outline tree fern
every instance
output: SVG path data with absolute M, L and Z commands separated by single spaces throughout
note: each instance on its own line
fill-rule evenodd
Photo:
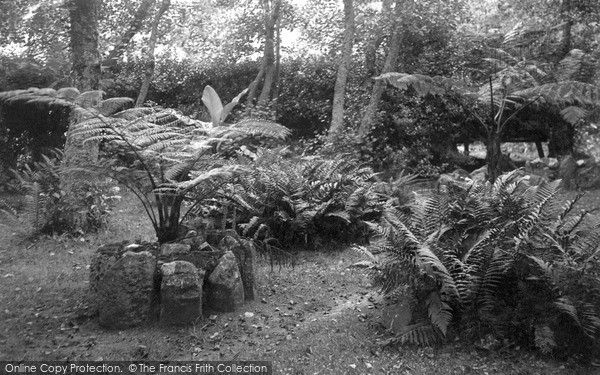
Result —
M 241 166 L 228 163 L 225 159 L 213 156 L 222 152 L 219 146 L 245 134 L 258 135 L 269 138 L 282 139 L 289 133 L 287 129 L 277 124 L 247 121 L 242 125 L 237 124 L 230 127 L 207 128 L 173 110 L 158 108 L 132 108 L 116 113 L 110 117 L 97 113 L 83 118 L 71 131 L 72 136 L 84 138 L 86 142 L 105 141 L 107 151 L 116 156 L 127 156 L 136 162 L 130 165 L 120 163 L 118 158 L 109 159 L 100 166 L 87 166 L 88 170 L 101 171 L 130 188 L 141 201 L 155 229 L 159 242 L 172 241 L 179 235 L 178 231 L 189 210 L 182 214 L 180 210 L 184 200 L 196 196 L 199 200 L 217 196 L 215 181 L 225 182 L 248 170 Z M 202 185 L 215 189 L 214 195 L 208 194 Z

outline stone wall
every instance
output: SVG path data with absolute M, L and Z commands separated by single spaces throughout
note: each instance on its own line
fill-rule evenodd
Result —
M 100 326 L 112 329 L 120 329 L 158 322 L 165 325 L 183 325 L 193 323 L 202 317 L 204 309 L 223 312 L 234 311 L 243 305 L 244 301 L 256 299 L 256 248 L 251 240 L 239 237 L 232 230 L 224 233 L 214 233 L 208 236 L 194 236 L 172 244 L 144 243 L 140 244 L 117 243 L 99 247 L 93 256 L 90 268 L 90 294 L 92 308 L 98 312 Z

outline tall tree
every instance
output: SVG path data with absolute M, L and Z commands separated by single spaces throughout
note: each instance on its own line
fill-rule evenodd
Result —
M 276 81 L 275 77 L 277 69 L 275 55 L 275 44 L 280 42 L 275 38 L 276 30 L 281 9 L 281 0 L 261 0 L 263 11 L 265 34 L 264 52 L 261 67 L 254 81 L 250 84 L 247 102 L 247 112 L 250 113 L 255 104 L 260 108 L 266 108 L 274 98 L 272 95 L 273 86 Z M 262 89 L 257 99 L 258 86 L 263 82 Z
M 572 31 L 573 21 L 571 13 L 572 9 L 571 4 L 571 0 L 562 0 L 560 11 L 560 17 L 563 23 L 562 34 L 562 38 L 560 52 L 560 59 L 564 58 L 570 51 L 572 47 Z
M 104 62 L 104 64 L 110 65 L 114 65 L 119 56 L 121 56 L 129 44 L 132 38 L 143 28 L 144 22 L 150 15 L 150 11 L 156 0 L 142 0 L 128 28 L 110 52 Z
M 142 106 L 147 95 L 152 78 L 153 77 L 156 63 L 155 60 L 155 48 L 158 35 L 158 27 L 163 16 L 168 10 L 170 5 L 170 0 L 163 0 L 159 9 L 153 21 L 152 26 L 148 47 L 146 59 L 145 76 L 136 102 L 136 106 Z
M 364 50 L 365 66 L 366 74 L 369 80 L 376 75 L 376 61 L 377 51 L 385 39 L 386 33 L 386 25 L 388 24 L 387 20 L 391 14 L 392 4 L 392 0 L 383 0 L 379 20 L 370 36 L 370 40 L 366 41 Z
M 72 56 L 72 73 L 75 85 L 79 90 L 84 91 L 94 90 L 98 88 L 101 72 L 101 56 L 98 47 L 98 41 L 99 37 L 98 28 L 98 9 L 100 0 L 70 0 L 69 6 L 70 14 L 70 32 Z
M 344 112 L 345 96 L 347 79 L 352 57 L 353 42 L 355 30 L 355 24 L 353 4 L 353 0 L 344 0 L 344 16 L 345 28 L 341 59 L 338 70 L 334 89 L 334 93 L 331 124 L 329 130 L 328 135 L 331 139 L 342 130 L 344 122 Z
M 393 28 L 385 61 L 381 74 L 387 73 L 396 69 L 397 62 L 400 50 L 402 34 L 402 24 L 403 14 L 410 11 L 413 5 L 413 0 L 396 0 L 395 3 Z M 384 81 L 378 80 L 373 85 L 371 96 L 362 118 L 359 129 L 359 138 L 363 139 L 369 132 L 375 117 L 385 86 Z

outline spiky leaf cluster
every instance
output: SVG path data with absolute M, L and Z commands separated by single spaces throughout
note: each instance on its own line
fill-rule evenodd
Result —
M 377 191 L 371 181 L 373 172 L 354 161 L 342 158 L 326 159 L 315 157 L 308 158 L 290 155 L 286 155 L 285 150 L 270 151 L 261 149 L 251 155 L 254 159 L 251 166 L 253 172 L 238 183 L 232 191 L 231 197 L 240 211 L 240 219 L 246 235 L 258 238 L 274 238 L 282 245 L 316 246 L 333 240 L 342 241 L 364 241 L 369 231 L 364 222 L 375 219 L 380 215 L 383 203 L 388 197 Z
M 388 209 L 378 223 L 381 240 L 376 247 L 385 255 L 374 278 L 385 294 L 409 287 L 416 302 L 414 323 L 397 337 L 399 342 L 436 343 L 455 333 L 472 339 L 492 334 L 500 341 L 507 340 L 518 344 L 537 348 L 544 352 L 595 355 L 600 347 L 600 276 L 597 271 L 600 260 L 600 236 L 597 231 L 598 221 L 586 212 L 575 213 L 576 200 L 564 202 L 560 199 L 556 182 L 534 187 L 529 186 L 526 179 L 517 172 L 501 175 L 495 183 L 475 184 L 466 189 L 456 189 L 443 193 L 416 196 L 411 215 L 392 208 Z M 573 348 L 572 342 L 586 342 L 586 347 Z

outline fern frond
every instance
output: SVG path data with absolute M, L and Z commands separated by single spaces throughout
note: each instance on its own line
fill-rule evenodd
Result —
M 75 99 L 74 104 L 84 108 L 98 107 L 102 100 L 102 98 L 105 92 L 101 90 L 93 90 L 91 91 L 83 92 Z
M 580 307 L 581 314 L 582 328 L 585 334 L 590 338 L 594 339 L 596 335 L 600 333 L 600 319 L 597 311 L 594 305 L 587 303 Z
M 65 88 L 58 89 L 56 93 L 56 97 L 64 99 L 70 102 L 74 102 L 76 98 L 80 95 L 80 91 L 77 88 L 73 87 L 63 87 Z
M 228 130 L 240 131 L 245 134 L 264 136 L 282 140 L 288 137 L 291 133 L 289 129 L 277 123 L 262 119 L 246 118 L 226 128 Z
M 539 325 L 535 327 L 534 334 L 534 339 L 536 347 L 538 347 L 543 354 L 550 354 L 557 346 L 554 333 L 552 329 L 546 325 L 542 326 Z
M 433 292 L 429 294 L 426 300 L 427 307 L 430 320 L 433 326 L 435 326 L 441 333 L 445 337 L 448 327 L 449 326 L 453 316 L 452 312 L 452 308 L 445 302 L 440 298 L 439 292 Z
M 117 97 L 115 98 L 111 98 L 101 101 L 99 107 L 99 113 L 104 116 L 110 116 L 116 113 L 132 107 L 134 105 L 134 101 L 132 98 L 124 97 Z
M 408 343 L 423 346 L 434 346 L 440 343 L 442 339 L 439 332 L 435 328 L 430 325 L 420 323 L 414 324 L 407 327 L 407 331 L 399 336 L 399 340 L 402 345 Z
M 569 298 L 565 297 L 559 297 L 553 304 L 559 312 L 564 314 L 571 318 L 571 319 L 578 327 L 582 327 L 582 325 L 578 313 L 577 309 L 570 300 Z

